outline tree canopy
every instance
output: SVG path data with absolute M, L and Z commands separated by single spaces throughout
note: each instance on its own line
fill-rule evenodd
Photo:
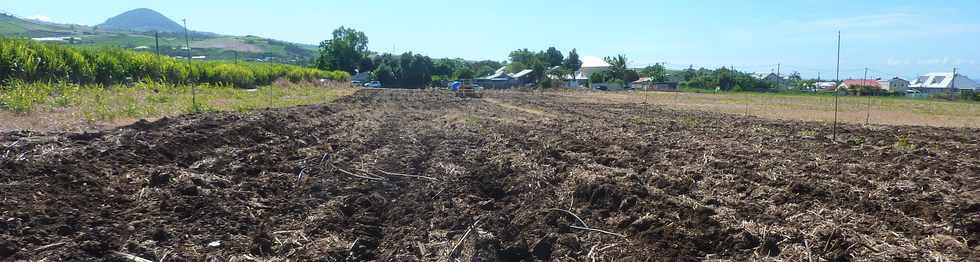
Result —
M 562 65 L 565 69 L 572 72 L 576 72 L 580 70 L 582 66 L 582 62 L 581 62 L 578 54 L 576 49 L 573 49 L 569 54 L 567 58 L 564 61 Z
M 554 47 L 550 47 L 545 51 L 544 55 L 546 63 L 547 61 L 548 67 L 553 67 L 562 65 L 564 58 L 563 54 L 558 50 Z
M 328 70 L 338 70 L 345 71 L 349 73 L 355 73 L 357 68 L 363 71 L 370 71 L 375 65 L 371 63 L 365 62 L 369 53 L 368 48 L 368 37 L 362 32 L 349 28 L 341 27 L 333 31 L 332 35 L 332 39 L 322 41 L 319 46 L 319 55 L 316 61 L 317 68 Z
M 614 57 L 607 57 L 603 60 L 610 64 L 609 71 L 610 74 L 613 79 L 620 80 L 626 83 L 630 83 L 639 79 L 639 74 L 635 71 L 628 68 L 628 60 L 625 55 L 618 55 Z
M 668 76 L 665 67 L 658 63 L 657 64 L 643 68 L 639 73 L 641 77 L 648 77 L 654 82 L 663 82 L 668 81 Z
M 378 66 L 373 72 L 374 76 L 387 87 L 416 88 L 423 88 L 428 86 L 432 81 L 433 72 L 437 71 L 433 61 L 427 56 L 408 52 L 397 56 L 389 54 L 385 54 L 375 57 L 373 63 Z

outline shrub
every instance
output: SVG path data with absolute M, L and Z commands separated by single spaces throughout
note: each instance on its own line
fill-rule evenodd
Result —
M 194 62 L 189 67 L 186 61 L 170 57 L 160 57 L 149 53 L 110 48 L 92 49 L 81 49 L 27 40 L 0 37 L 0 83 L 8 83 L 14 80 L 28 82 L 68 82 L 78 84 L 90 84 L 94 83 L 108 85 L 141 81 L 153 81 L 176 84 L 193 82 L 220 85 L 224 84 L 250 88 L 259 85 L 268 85 L 279 78 L 286 78 L 294 82 L 315 80 L 323 78 L 339 81 L 347 81 L 351 76 L 345 72 L 320 70 L 289 65 L 258 63 L 245 63 L 237 64 L 210 61 Z

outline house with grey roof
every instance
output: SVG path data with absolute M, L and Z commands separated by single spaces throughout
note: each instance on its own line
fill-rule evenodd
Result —
M 529 78 L 534 71 L 531 69 L 525 69 L 516 73 L 507 73 L 506 67 L 502 67 L 489 76 L 482 77 L 474 80 L 475 83 L 484 87 L 489 88 L 502 89 L 511 88 L 519 86 L 524 86 L 530 84 L 534 84 L 536 80 Z
M 955 93 L 959 92 L 962 90 L 968 90 L 977 91 L 977 83 L 966 76 L 959 74 L 955 74 L 951 72 L 940 72 L 938 73 L 930 73 L 920 76 L 909 85 L 909 88 L 917 90 L 920 92 L 929 94 L 944 93 L 950 92 Z
M 898 77 L 895 77 L 891 79 L 884 79 L 878 80 L 879 85 L 881 89 L 892 92 L 901 93 L 908 91 L 911 84 L 909 81 L 903 79 Z

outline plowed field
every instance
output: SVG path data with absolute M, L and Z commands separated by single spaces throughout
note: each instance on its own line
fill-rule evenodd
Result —
M 33 133 L 26 131 L 0 133 L 0 260 L 127 260 L 178 261 L 276 259 L 336 261 L 443 261 L 450 258 L 466 261 L 578 260 L 617 261 L 782 259 L 787 261 L 908 260 L 973 260 L 980 255 L 980 130 L 919 127 L 865 127 L 842 124 L 837 140 L 831 140 L 831 125 L 808 122 L 770 120 L 726 114 L 676 110 L 640 103 L 597 103 L 565 93 L 488 92 L 483 99 L 462 99 L 437 91 L 364 90 L 330 104 L 245 113 L 196 114 L 145 122 L 96 133 Z

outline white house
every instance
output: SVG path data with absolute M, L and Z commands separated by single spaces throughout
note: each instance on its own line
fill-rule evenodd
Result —
M 581 73 L 587 77 L 592 75 L 592 74 L 600 72 L 609 70 L 611 65 L 601 58 L 594 56 L 585 56 L 580 59 L 582 63 L 581 69 Z
M 611 65 L 601 58 L 594 56 L 584 56 L 579 59 L 582 64 L 581 69 L 571 75 L 566 76 L 567 81 L 563 86 L 571 88 L 588 87 L 588 80 L 591 75 L 599 72 L 608 71 Z
M 936 93 L 953 92 L 957 92 L 960 90 L 977 90 L 977 83 L 965 76 L 957 73 L 954 78 L 954 73 L 941 72 L 943 73 L 930 73 L 919 77 L 911 83 L 909 87 L 918 91 L 931 94 Z
M 882 89 L 887 91 L 903 93 L 908 90 L 911 83 L 908 81 L 898 77 L 886 80 L 878 80 L 879 85 Z

